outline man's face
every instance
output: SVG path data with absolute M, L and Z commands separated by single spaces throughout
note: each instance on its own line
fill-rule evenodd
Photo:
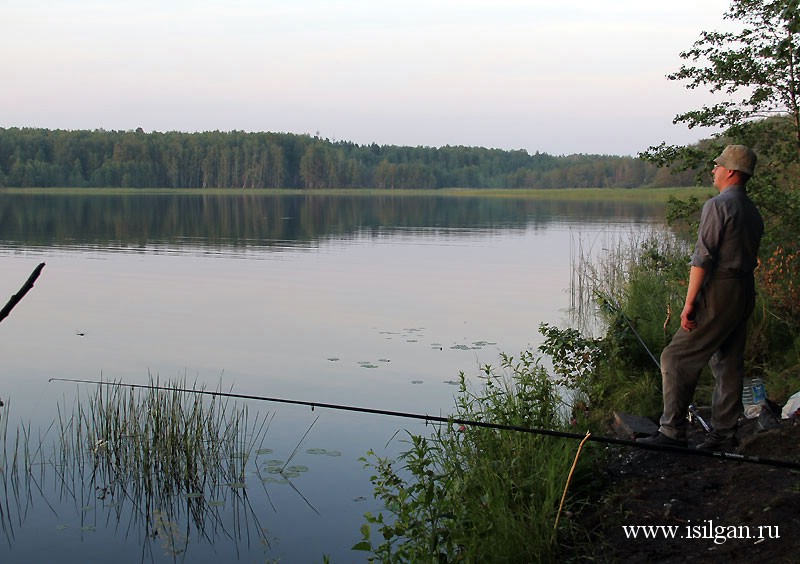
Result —
M 716 163 L 712 171 L 712 177 L 713 185 L 718 189 L 722 187 L 721 183 L 727 176 L 729 171 L 724 167 Z

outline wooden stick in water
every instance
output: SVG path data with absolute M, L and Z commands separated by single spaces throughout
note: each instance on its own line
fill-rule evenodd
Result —
M 36 281 L 45 265 L 45 263 L 40 263 L 34 270 L 28 279 L 18 292 L 14 294 L 0 312 L 0 323 L 9 315 L 11 311 L 34 285 L 35 281 Z

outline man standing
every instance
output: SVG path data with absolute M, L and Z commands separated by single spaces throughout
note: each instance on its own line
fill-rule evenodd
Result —
M 687 294 L 681 316 L 681 327 L 661 354 L 661 363 L 664 409 L 658 433 L 637 441 L 657 445 L 686 446 L 687 412 L 703 367 L 709 365 L 716 382 L 712 397 L 712 431 L 697 448 L 718 451 L 734 450 L 738 444 L 735 435 L 742 410 L 741 400 L 744 372 L 744 353 L 747 321 L 753 310 L 755 301 L 754 270 L 757 264 L 757 255 L 764 228 L 762 217 L 746 193 L 745 186 L 754 173 L 757 157 L 751 149 L 742 145 L 728 145 L 714 161 L 713 183 L 720 193 L 706 202 L 702 210 L 697 243 L 691 260 Z

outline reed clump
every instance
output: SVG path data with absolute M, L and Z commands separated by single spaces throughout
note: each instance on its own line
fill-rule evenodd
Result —
M 59 404 L 55 421 L 37 441 L 24 425 L 19 426 L 15 438 L 9 434 L 7 409 L 0 420 L 0 525 L 11 545 L 15 526 L 21 526 L 36 491 L 49 506 L 54 496 L 75 504 L 81 526 L 93 530 L 95 523 L 87 521 L 104 512 L 112 520 L 129 519 L 128 529 L 133 525 L 142 533 L 144 551 L 152 550 L 150 540 L 159 539 L 164 550 L 174 555 L 184 552 L 193 531 L 209 541 L 221 535 L 232 540 L 245 533 L 252 521 L 257 531 L 263 530 L 247 496 L 245 478 L 249 460 L 255 462 L 271 421 L 270 415 L 249 414 L 246 404 L 239 404 L 182 380 L 161 384 L 151 376 L 148 386 L 126 387 L 123 383 L 101 382 L 84 396 L 80 387 L 73 405 Z M 227 507 L 239 516 L 233 531 L 220 519 L 219 508 Z M 53 491 L 44 485 L 48 477 L 53 479 Z M 266 545 L 270 543 L 259 532 L 259 540 Z

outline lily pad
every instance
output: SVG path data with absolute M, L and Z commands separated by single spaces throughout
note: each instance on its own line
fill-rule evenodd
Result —
M 411 383 L 415 385 L 423 384 L 423 381 L 421 380 L 413 380 Z
M 190 492 L 185 495 L 189 499 L 197 499 L 203 497 L 203 494 L 200 492 Z
M 233 489 L 239 489 L 246 488 L 246 484 L 243 482 L 234 482 L 227 484 L 229 486 Z
M 326 360 L 328 360 L 332 362 L 335 362 L 341 360 L 337 357 L 331 357 Z
M 335 457 L 341 456 L 342 453 L 338 451 L 332 450 L 330 451 L 326 451 L 326 453 L 324 453 L 328 456 Z
M 261 482 L 265 483 L 280 484 L 288 484 L 289 482 L 290 481 L 283 477 L 279 478 L 271 476 L 269 476 L 262 478 Z
M 270 459 L 265 462 L 266 467 L 267 466 L 282 466 L 284 465 L 284 461 L 277 459 Z
M 307 466 L 299 465 L 293 465 L 295 466 L 291 466 L 286 469 L 289 472 L 294 472 L 298 473 L 307 472 L 310 470 Z
M 86 532 L 95 532 L 96 530 L 97 529 L 93 526 L 89 525 L 86 525 L 81 527 L 81 531 Z
M 208 505 L 212 507 L 224 507 L 225 503 L 223 500 L 211 500 L 213 501 L 209 501 Z
M 327 450 L 323 448 L 310 448 L 306 450 L 306 453 L 314 455 L 325 454 L 327 453 Z
M 256 454 L 261 455 L 271 454 L 274 452 L 273 449 L 267 448 L 261 448 L 263 449 L 258 449 L 256 452 Z

